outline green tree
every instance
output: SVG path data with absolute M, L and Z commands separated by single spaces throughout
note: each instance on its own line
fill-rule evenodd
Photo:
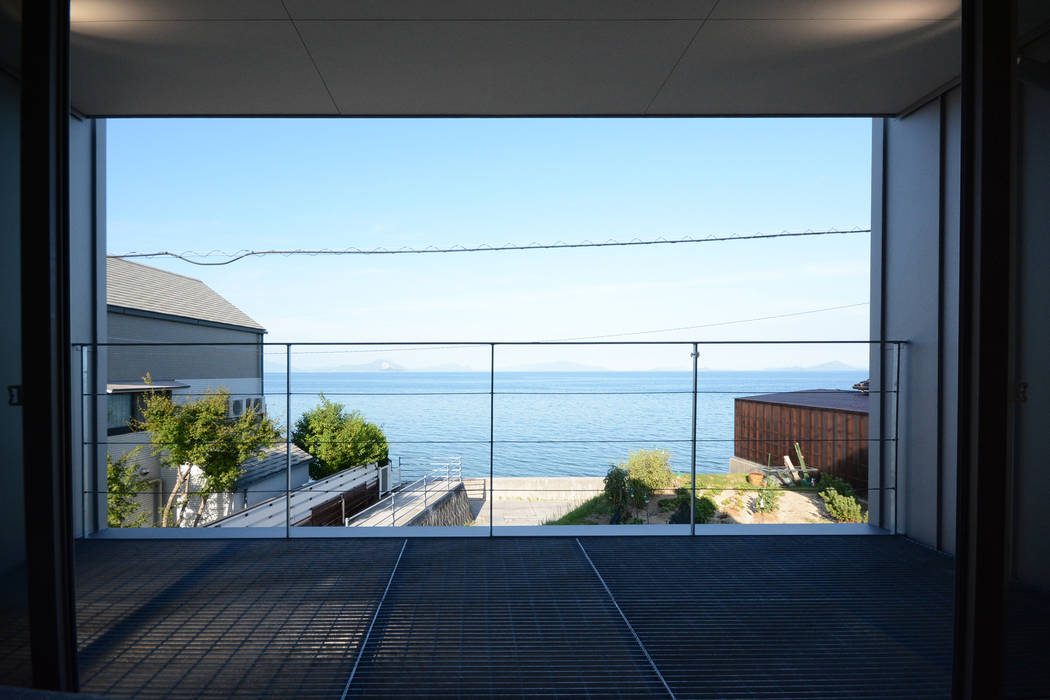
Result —
M 197 466 L 202 476 L 199 488 L 200 502 L 192 524 L 196 527 L 200 523 L 207 501 L 212 494 L 234 491 L 244 463 L 262 453 L 263 449 L 280 439 L 280 433 L 274 422 L 251 404 L 238 418 L 232 419 L 226 414 L 230 393 L 220 388 L 192 401 L 176 404 L 167 393 L 152 391 L 146 394 L 142 406 L 143 419 L 135 426 L 149 431 L 153 453 L 159 456 L 163 464 L 176 470 L 177 478 L 162 512 L 161 526 L 181 526 L 184 516 L 184 507 L 189 498 L 191 469 Z M 179 505 L 177 518 L 172 522 L 172 508 Z
M 379 426 L 366 420 L 358 410 L 347 412 L 342 404 L 331 402 L 322 393 L 319 405 L 303 414 L 297 421 L 292 432 L 292 442 L 315 457 L 310 469 L 311 478 L 320 479 L 349 468 L 377 462 L 385 463 L 388 457 L 388 445 L 385 435 Z
M 140 445 L 115 460 L 107 453 L 107 480 L 108 502 L 107 521 L 109 527 L 143 527 L 149 522 L 149 513 L 141 511 L 140 505 L 136 500 L 137 496 L 150 487 L 150 481 L 140 474 L 135 458 L 141 449 Z

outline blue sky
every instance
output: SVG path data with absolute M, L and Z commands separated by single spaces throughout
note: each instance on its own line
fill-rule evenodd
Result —
M 647 238 L 868 226 L 870 218 L 870 119 L 196 119 L 109 120 L 108 124 L 107 205 L 109 252 L 453 245 Z M 600 335 L 723 322 L 869 301 L 869 235 L 842 236 L 622 248 L 382 257 L 264 257 L 212 269 L 160 258 L 140 261 L 203 280 L 266 327 L 269 341 L 536 340 Z M 868 337 L 868 306 L 832 312 L 697 330 L 629 337 L 654 340 L 861 339 Z M 709 368 L 746 369 L 813 364 L 834 359 L 865 366 L 866 347 L 735 347 L 705 348 L 701 362 Z M 506 350 L 501 360 L 506 366 L 564 360 L 620 369 L 688 367 L 687 350 L 589 349 Z M 296 367 L 355 364 L 382 357 L 412 368 L 455 362 L 479 368 L 487 364 L 487 350 L 440 350 L 297 355 Z

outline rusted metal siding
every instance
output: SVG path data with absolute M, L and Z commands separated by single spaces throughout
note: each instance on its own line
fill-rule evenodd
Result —
M 828 408 L 769 403 L 739 398 L 735 400 L 735 456 L 762 464 L 783 465 L 783 455 L 790 455 L 792 462 L 798 463 L 793 443 L 799 442 L 807 465 L 847 480 L 857 488 L 866 488 L 868 476 L 869 413 Z

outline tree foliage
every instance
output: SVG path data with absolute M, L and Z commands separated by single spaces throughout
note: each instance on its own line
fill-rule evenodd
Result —
M 142 406 L 143 419 L 135 426 L 150 432 L 153 451 L 165 465 L 175 469 L 178 474 L 175 485 L 162 512 L 162 526 L 182 524 L 183 516 L 180 506 L 176 520 L 171 524 L 172 507 L 185 505 L 189 497 L 191 467 L 197 467 L 202 475 L 199 489 L 200 503 L 192 525 L 199 525 L 208 497 L 213 494 L 234 491 L 244 463 L 261 454 L 264 448 L 276 442 L 281 435 L 273 421 L 252 404 L 237 418 L 228 418 L 227 409 L 230 393 L 220 388 L 191 401 L 176 404 L 167 393 L 152 391 L 145 395 Z
M 360 412 L 355 410 L 347 412 L 342 404 L 331 402 L 322 394 L 320 398 L 320 404 L 304 414 L 297 420 L 292 433 L 292 442 L 316 458 L 310 469 L 311 478 L 320 479 L 349 468 L 374 463 L 385 463 L 388 457 L 388 444 L 382 429 L 374 423 L 368 422 Z
M 670 453 L 666 450 L 658 449 L 640 450 L 629 453 L 627 461 L 618 465 L 625 469 L 632 481 L 650 491 L 669 487 L 673 482 L 673 476 L 670 466 Z
M 614 509 L 624 507 L 628 505 L 630 494 L 629 477 L 626 470 L 617 466 L 613 466 L 608 472 L 604 479 L 604 492 L 609 501 Z
M 115 460 L 107 453 L 107 485 L 108 499 L 107 522 L 109 527 L 143 527 L 149 522 L 149 513 L 142 511 L 136 497 L 150 487 L 150 481 L 139 473 L 139 466 L 134 460 L 142 447 L 138 446 Z

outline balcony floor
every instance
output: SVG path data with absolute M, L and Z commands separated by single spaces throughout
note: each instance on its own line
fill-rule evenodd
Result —
M 948 697 L 950 688 L 952 613 L 952 560 L 896 536 L 802 536 L 674 537 L 435 539 L 137 540 L 80 541 L 77 550 L 81 682 L 84 692 L 116 697 L 355 697 L 529 696 L 596 697 L 793 698 Z

